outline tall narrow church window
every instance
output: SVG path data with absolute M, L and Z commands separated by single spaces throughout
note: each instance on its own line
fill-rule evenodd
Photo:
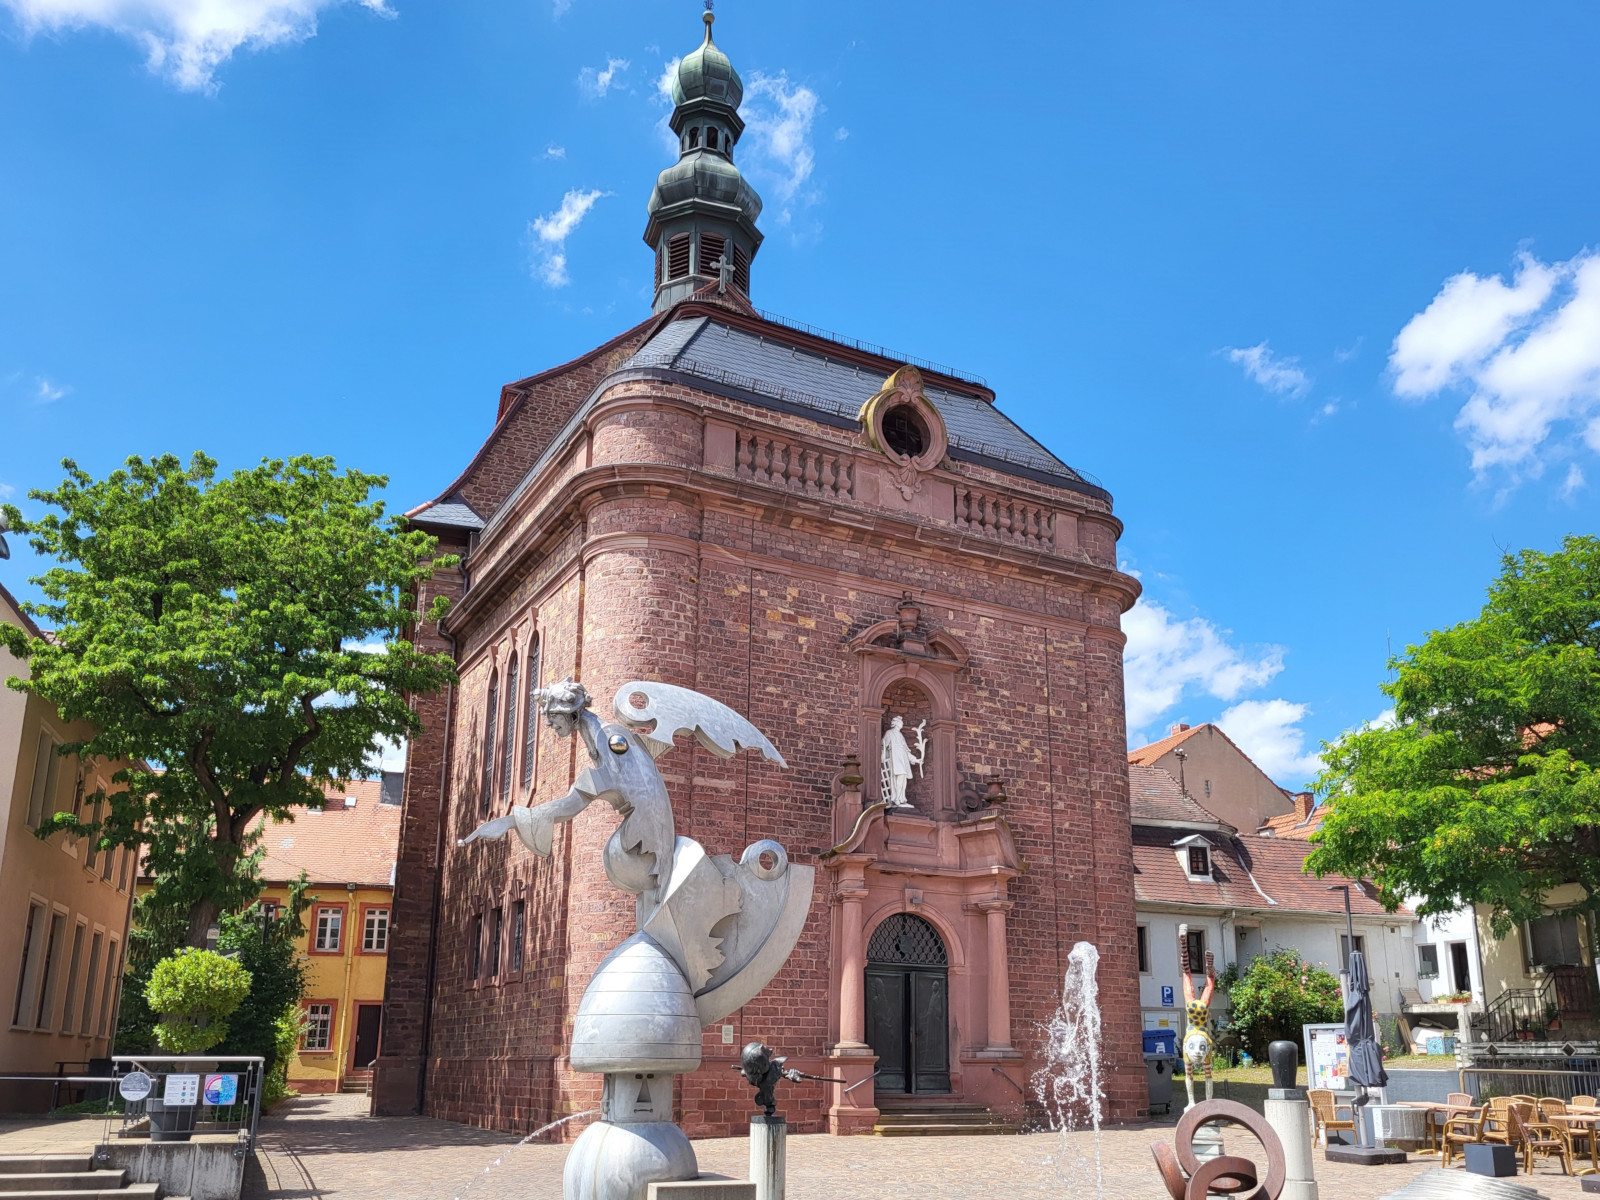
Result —
M 667 256 L 668 267 L 667 276 L 671 280 L 688 275 L 690 270 L 690 236 L 686 232 L 672 236 L 668 243 Z
M 690 148 L 697 148 L 700 143 L 700 131 L 698 127 L 690 128 L 689 135 L 689 144 Z
M 715 127 L 707 127 L 706 132 L 706 148 L 715 150 L 718 146 L 718 133 Z
M 733 250 L 734 273 L 733 284 L 741 292 L 748 297 L 749 291 L 749 259 L 743 249 L 736 243 Z
M 715 275 L 718 270 L 719 262 L 722 259 L 726 243 L 722 236 L 703 232 L 700 237 L 700 252 L 699 273 L 703 275 Z
M 528 788 L 533 781 L 539 722 L 539 713 L 535 696 L 540 680 L 541 654 L 541 642 L 535 633 L 528 651 L 527 672 L 527 698 L 525 722 L 525 738 L 521 782 L 524 789 Z
M 515 750 L 515 729 L 518 689 L 518 658 L 513 652 L 508 669 L 507 677 L 503 740 L 504 744 L 500 783 L 500 796 L 503 801 L 508 798 L 512 788 Z
M 499 690 L 498 673 L 492 673 L 489 687 L 484 730 L 483 769 L 483 779 L 480 795 L 480 815 L 487 815 L 491 807 L 495 751 L 495 741 Z

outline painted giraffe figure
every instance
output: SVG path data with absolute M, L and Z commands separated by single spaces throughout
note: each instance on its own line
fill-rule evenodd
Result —
M 1214 955 L 1208 951 L 1205 956 L 1205 986 L 1199 997 L 1195 996 L 1188 945 L 1187 925 L 1180 928 L 1180 954 L 1183 992 L 1185 1003 L 1186 1028 L 1182 1048 L 1185 1065 L 1185 1081 L 1190 1108 L 1195 1104 L 1194 1081 L 1197 1072 L 1203 1072 L 1206 1083 L 1205 1089 L 1208 1102 L 1213 1096 L 1213 1081 L 1212 1070 L 1215 1048 L 1210 1032 L 1210 1008 L 1215 986 Z

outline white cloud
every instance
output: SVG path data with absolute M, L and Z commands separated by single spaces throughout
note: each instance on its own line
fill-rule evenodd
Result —
M 15 489 L 13 485 L 0 483 L 0 501 L 8 500 L 14 495 Z
M 572 0 L 553 0 L 552 7 L 552 14 L 553 18 L 558 20 L 568 12 L 572 6 Z
M 673 85 L 678 68 L 682 60 L 681 55 L 665 61 L 662 72 L 656 82 L 656 100 L 671 107 L 674 103 L 673 92 Z
M 1297 726 L 1309 713 L 1308 706 L 1279 699 L 1242 701 L 1225 710 L 1216 723 L 1269 777 L 1288 786 L 1297 786 L 1307 781 L 1320 767 L 1320 755 L 1305 749 L 1305 733 Z
M 565 193 L 559 210 L 530 222 L 529 230 L 538 243 L 539 260 L 536 266 L 536 273 L 549 287 L 562 287 L 571 281 L 566 269 L 565 241 L 577 228 L 599 198 L 609 194 L 598 190 L 585 191 L 574 189 Z
M 38 403 L 52 403 L 70 392 L 71 388 L 64 385 L 59 385 L 42 376 L 36 379 L 34 398 Z
M 381 736 L 375 739 L 373 746 L 367 755 L 365 764 L 369 771 L 404 771 L 406 764 L 407 742 L 405 738 L 391 739 Z
M 850 131 L 845 127 L 840 126 L 835 130 L 834 137 L 836 141 L 844 141 L 848 139 L 850 135 Z
M 560 160 L 565 159 L 566 155 L 566 149 L 561 146 L 551 145 L 546 147 L 544 154 L 545 159 Z
M 259 48 L 307 39 L 315 34 L 318 12 L 345 0 L 0 0 L 0 5 L 13 12 L 26 34 L 98 27 L 112 31 L 138 43 L 145 50 L 148 67 L 186 90 L 214 91 L 214 71 L 240 47 Z M 384 0 L 354 0 L 375 13 L 393 17 Z
M 1178 703 L 1186 693 L 1199 692 L 1230 702 L 1248 690 L 1263 685 L 1282 670 L 1284 650 L 1271 645 L 1249 653 L 1227 643 L 1227 632 L 1201 617 L 1179 620 L 1158 603 L 1142 600 L 1123 617 L 1122 626 L 1128 640 L 1125 649 L 1125 698 L 1128 728 L 1133 733 Z
M 791 216 L 790 206 L 797 200 L 807 204 L 811 198 L 803 192 L 816 164 L 811 132 L 815 118 L 823 110 L 818 95 L 803 84 L 791 83 L 784 71 L 774 76 L 755 73 L 747 87 L 742 113 L 746 120 L 747 136 L 744 145 L 754 173 L 769 179 L 781 206 L 780 219 L 786 220 Z
M 1454 423 L 1469 445 L 1473 469 L 1481 476 L 1494 468 L 1506 470 L 1515 484 L 1523 475 L 1538 477 L 1551 460 L 1566 455 L 1571 447 L 1547 448 L 1552 439 L 1579 440 L 1600 452 L 1600 251 L 1582 253 L 1567 261 L 1546 264 L 1525 253 L 1519 256 L 1511 285 L 1498 275 L 1484 278 L 1465 271 L 1447 280 L 1432 302 L 1406 324 L 1394 341 L 1389 361 L 1396 395 L 1421 400 L 1446 390 L 1461 389 L 1469 394 Z
M 1566 501 L 1572 501 L 1585 485 L 1586 481 L 1583 472 L 1577 463 L 1569 464 L 1568 471 L 1559 491 L 1560 498 Z
M 1241 366 L 1248 377 L 1271 393 L 1299 398 L 1310 390 L 1312 381 L 1308 374 L 1298 366 L 1298 359 L 1294 357 L 1278 357 L 1271 352 L 1267 342 L 1263 341 L 1255 346 L 1246 348 L 1225 347 L 1224 352 L 1230 361 Z
M 604 68 L 583 67 L 578 78 L 579 89 L 587 97 L 593 99 L 603 98 L 611 88 L 618 75 L 627 71 L 631 64 L 628 59 L 608 58 Z

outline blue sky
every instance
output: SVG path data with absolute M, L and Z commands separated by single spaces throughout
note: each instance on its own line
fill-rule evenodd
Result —
M 1585 4 L 1176 4 L 724 3 L 716 32 L 747 83 L 742 165 L 767 200 L 753 299 L 767 309 L 986 375 L 1007 412 L 1112 491 L 1146 599 L 1130 618 L 1130 738 L 1159 735 L 1171 721 L 1219 720 L 1285 784 L 1305 780 L 1317 742 L 1381 712 L 1385 651 L 1475 613 L 1501 552 L 1594 530 L 1600 442 L 1600 113 L 1592 79 L 1600 9 Z M 650 271 L 642 205 L 668 153 L 659 83 L 666 62 L 698 43 L 700 6 L 690 0 L 368 0 L 0 0 L 0 495 L 55 482 L 64 455 L 101 474 L 128 454 L 205 449 L 232 467 L 269 455 L 316 451 L 389 476 L 395 509 L 435 495 L 491 428 L 499 384 L 572 357 L 645 315 Z M 0 581 L 21 594 L 37 565 L 15 536 Z

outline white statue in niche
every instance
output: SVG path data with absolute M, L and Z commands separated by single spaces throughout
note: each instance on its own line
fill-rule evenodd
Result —
M 918 743 L 914 754 L 902 731 L 904 722 L 901 716 L 892 717 L 889 730 L 883 735 L 881 751 L 881 788 L 880 797 L 890 808 L 912 808 L 906 797 L 906 790 L 914 767 L 921 774 L 926 755 L 925 729 L 926 721 L 920 722 L 913 731 Z

